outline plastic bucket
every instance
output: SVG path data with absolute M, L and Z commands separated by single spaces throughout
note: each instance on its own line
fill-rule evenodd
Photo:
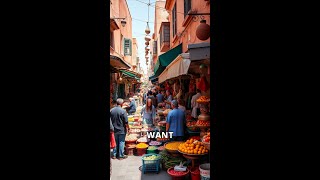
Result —
M 199 166 L 201 180 L 210 180 L 210 163 L 208 163 L 200 165 L 200 168 Z
M 195 168 L 190 168 L 191 178 L 191 180 L 200 180 L 200 171 L 196 171 L 199 170 L 199 167 L 193 167 Z

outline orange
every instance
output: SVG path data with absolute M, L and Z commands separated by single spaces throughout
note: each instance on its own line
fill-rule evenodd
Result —
M 198 154 L 201 154 L 200 150 L 199 152 L 198 150 Z
M 197 150 L 194 150 L 193 153 L 196 154 L 197 154 Z
M 205 152 L 205 150 L 202 150 L 202 154 L 206 153 Z
M 208 153 L 208 150 L 205 150 L 205 153 Z

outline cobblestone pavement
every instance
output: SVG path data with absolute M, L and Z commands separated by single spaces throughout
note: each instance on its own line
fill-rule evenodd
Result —
M 110 160 L 112 161 L 112 173 L 111 180 L 171 180 L 171 178 L 167 173 L 166 171 L 162 170 L 161 170 L 159 174 L 158 174 L 151 172 L 144 174 L 139 169 L 139 167 L 143 165 L 142 164 L 141 156 L 128 156 L 128 158 L 123 160 L 114 159 Z

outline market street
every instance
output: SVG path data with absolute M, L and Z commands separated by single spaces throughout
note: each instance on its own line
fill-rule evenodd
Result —
M 206 180 L 210 179 L 210 123 L 213 119 L 210 107 L 210 62 L 210 1 L 186 0 L 110 0 L 110 60 L 110 104 L 110 143 L 110 148 L 114 150 L 110 157 L 111 161 L 110 171 L 112 180 L 161 180 L 180 179 L 197 180 L 201 178 Z
M 165 171 L 161 170 L 159 174 L 153 173 L 152 172 L 144 174 L 139 170 L 139 167 L 142 166 L 142 161 L 141 156 L 130 156 L 126 159 L 122 160 L 114 159 L 112 159 L 112 173 L 111 180 L 162 180 L 171 179 L 170 175 Z

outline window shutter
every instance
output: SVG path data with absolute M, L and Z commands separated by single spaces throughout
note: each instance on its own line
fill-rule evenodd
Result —
M 124 55 L 128 55 L 131 56 L 132 52 L 132 50 L 131 39 L 126 39 L 125 37 L 124 42 Z
M 188 15 L 187 14 L 188 4 L 188 0 L 184 0 L 184 16 Z
M 132 53 L 132 41 L 133 40 L 129 39 L 129 54 L 131 57 Z

